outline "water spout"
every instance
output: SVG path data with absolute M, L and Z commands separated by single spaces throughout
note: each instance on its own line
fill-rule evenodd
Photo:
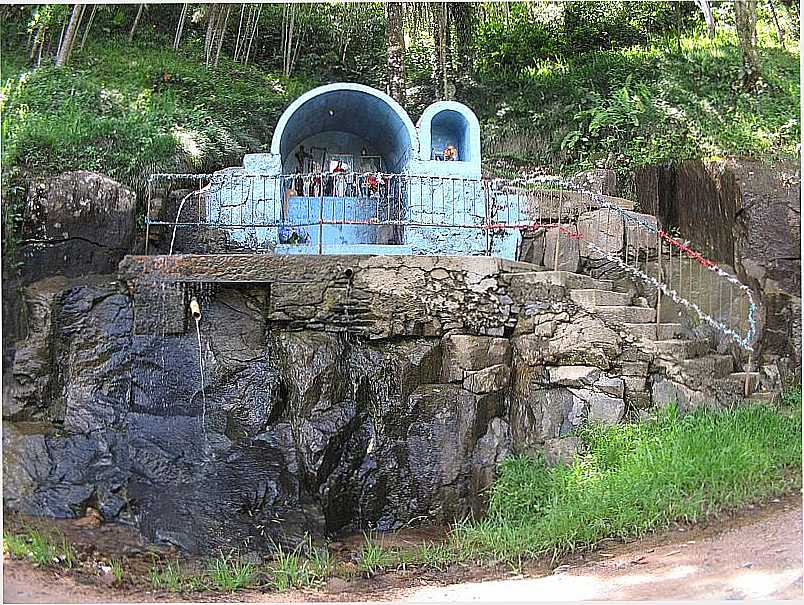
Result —
M 169 251 L 169 254 L 172 255 L 178 226 L 179 224 L 181 214 L 185 203 L 191 196 L 196 195 L 201 196 L 206 190 L 210 189 L 208 185 L 196 191 L 192 191 L 185 196 L 181 201 L 178 208 L 172 234 Z M 199 222 L 201 221 L 201 216 L 197 217 Z
M 189 307 L 193 318 L 198 322 L 200 321 L 202 315 L 201 314 L 200 306 L 196 298 L 194 296 L 190 301 Z
M 200 376 L 200 387 L 202 399 L 202 415 L 201 419 L 202 429 L 204 436 L 205 444 L 207 440 L 206 423 L 206 402 L 204 386 L 204 374 L 203 351 L 201 336 L 200 323 L 202 315 L 199 303 L 194 296 L 190 301 L 189 306 L 192 317 L 195 321 L 196 326 L 198 349 L 198 357 Z

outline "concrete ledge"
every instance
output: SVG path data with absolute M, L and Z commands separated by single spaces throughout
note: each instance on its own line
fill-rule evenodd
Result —
M 269 293 L 266 319 L 285 329 L 297 330 L 347 331 L 373 338 L 387 338 L 399 336 L 438 336 L 457 331 L 474 335 L 501 336 L 512 333 L 527 307 L 568 301 L 567 290 L 561 285 L 539 282 L 531 278 L 541 273 L 538 268 L 530 264 L 482 256 L 428 256 L 344 254 L 337 255 L 245 254 L 213 255 L 128 256 L 120 263 L 119 275 L 133 297 L 136 317 L 160 319 L 154 323 L 140 322 L 140 329 L 155 333 L 171 333 L 177 330 L 184 315 L 181 293 L 177 293 L 171 301 L 176 313 L 164 318 L 168 325 L 161 325 L 160 315 L 152 313 L 154 293 L 170 290 L 211 286 L 232 287 L 263 284 Z

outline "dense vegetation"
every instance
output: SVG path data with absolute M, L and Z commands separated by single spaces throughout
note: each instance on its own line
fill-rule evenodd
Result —
M 244 152 L 265 150 L 279 113 L 296 95 L 320 83 L 350 79 L 384 89 L 393 75 L 386 67 L 386 29 L 395 25 L 405 30 L 403 102 L 414 117 L 435 98 L 457 98 L 474 108 L 482 120 L 487 170 L 519 170 L 527 166 L 557 173 L 602 164 L 626 174 L 636 166 L 682 158 L 740 155 L 768 158 L 797 156 L 799 136 L 798 5 L 775 2 L 758 8 L 757 43 L 762 79 L 753 87 L 741 86 L 743 59 L 730 3 L 712 3 L 717 29 L 710 37 L 702 14 L 693 3 L 556 2 L 464 5 L 437 3 L 404 5 L 399 24 L 382 4 L 256 5 L 183 5 L 102 5 L 82 17 L 67 66 L 54 67 L 57 48 L 70 24 L 70 5 L 11 6 L 3 8 L 2 109 L 2 157 L 7 187 L 23 183 L 13 175 L 39 176 L 76 168 L 102 171 L 140 189 L 144 175 L 155 170 L 210 170 L 237 162 Z M 774 6 L 781 33 L 767 9 Z
M 783 492 L 801 485 L 801 392 L 788 394 L 788 408 L 782 413 L 768 406 L 756 404 L 725 411 L 698 409 L 681 417 L 674 406 L 660 411 L 648 421 L 604 427 L 591 427 L 580 433 L 587 450 L 571 465 L 548 468 L 539 457 L 512 457 L 503 463 L 500 478 L 492 488 L 488 517 L 478 523 L 461 529 L 458 538 L 471 544 L 473 550 L 489 551 L 503 557 L 554 555 L 596 544 L 605 538 L 624 539 L 640 535 L 678 520 L 693 521 Z

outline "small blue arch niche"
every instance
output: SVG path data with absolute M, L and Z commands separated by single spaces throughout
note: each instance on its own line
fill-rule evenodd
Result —
M 431 124 L 431 159 L 436 159 L 436 154 L 441 154 L 446 147 L 450 145 L 455 146 L 458 151 L 457 161 L 473 161 L 470 140 L 470 129 L 469 122 L 463 114 L 450 109 L 445 109 L 434 115 Z

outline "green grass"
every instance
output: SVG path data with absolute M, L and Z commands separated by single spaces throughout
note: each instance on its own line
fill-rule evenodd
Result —
M 601 164 L 626 174 L 636 167 L 673 160 L 743 155 L 765 160 L 796 159 L 800 154 L 799 49 L 791 42 L 785 49 L 764 40 L 759 50 L 765 82 L 758 91 L 747 93 L 738 88 L 740 53 L 734 34 L 723 28 L 715 38 L 691 33 L 682 37 L 680 48 L 674 39 L 646 46 L 592 52 L 573 58 L 554 58 L 497 81 L 491 77 L 467 93 L 482 116 L 485 159 L 502 174 L 516 174 L 520 165 L 538 162 L 564 174 Z
M 243 153 L 268 149 L 274 124 L 285 106 L 313 83 L 279 77 L 253 66 L 243 66 L 224 59 L 218 68 L 204 68 L 197 45 L 189 44 L 179 54 L 151 43 L 133 45 L 114 39 L 88 45 L 65 70 L 48 67 L 30 69 L 21 55 L 6 51 L 0 68 L 2 80 L 2 132 L 4 165 L 40 176 L 78 169 L 100 171 L 143 192 L 147 175 L 155 171 L 205 171 L 239 163 Z
M 109 565 L 116 584 L 118 585 L 122 583 L 125 577 L 125 572 L 122 561 L 116 558 L 109 561 Z
M 268 567 L 268 573 L 271 579 L 270 586 L 275 590 L 281 592 L 294 588 L 311 587 L 321 583 L 334 573 L 334 562 L 327 551 L 313 548 L 309 538 L 291 551 L 278 547 L 273 561 Z M 307 554 L 303 554 L 302 549 L 306 550 Z
M 4 551 L 14 558 L 31 560 L 35 564 L 41 567 L 59 565 L 70 568 L 77 564 L 77 556 L 72 545 L 64 536 L 54 532 L 46 532 L 33 528 L 23 528 L 21 532 L 15 533 L 4 531 L 3 535 Z
M 73 58 L 68 68 L 57 69 L 51 66 L 28 68 L 26 57 L 11 49 L 3 51 L 0 66 L 0 137 L 2 141 L 4 250 L 8 259 L 14 258 L 25 198 L 30 181 L 72 170 L 88 170 L 103 173 L 134 189 L 143 204 L 149 176 L 156 172 L 208 172 L 241 163 L 244 153 L 268 151 L 275 122 L 291 100 L 316 84 L 302 79 L 283 78 L 254 66 L 243 66 L 223 58 L 218 68 L 205 68 L 198 45 L 188 43 L 178 54 L 151 40 L 136 46 L 115 38 L 90 44 Z
M 369 578 L 381 570 L 399 564 L 400 555 L 398 550 L 385 548 L 375 540 L 368 536 L 365 536 L 365 542 L 361 548 L 358 555 L 358 569 Z
M 181 592 L 185 587 L 186 579 L 178 560 L 159 566 L 153 566 L 149 573 L 149 580 L 152 587 L 158 590 L 160 589 L 172 592 Z
M 801 452 L 801 392 L 784 413 L 765 405 L 753 404 L 727 411 L 697 410 L 681 417 L 674 406 L 661 411 L 650 421 L 606 427 L 590 427 L 581 433 L 588 450 L 572 465 L 547 468 L 540 457 L 520 456 L 504 461 L 500 476 L 491 491 L 488 517 L 476 523 L 460 527 L 455 536 L 475 550 L 511 560 L 520 557 L 555 556 L 594 545 L 605 538 L 623 539 L 637 537 L 676 521 L 694 522 L 706 516 L 747 504 L 800 486 Z
M 216 558 L 211 560 L 208 565 L 207 574 L 212 587 L 218 590 L 226 592 L 233 592 L 250 586 L 253 582 L 256 571 L 255 567 L 252 563 L 243 561 L 232 555 L 227 555 L 222 553 Z

